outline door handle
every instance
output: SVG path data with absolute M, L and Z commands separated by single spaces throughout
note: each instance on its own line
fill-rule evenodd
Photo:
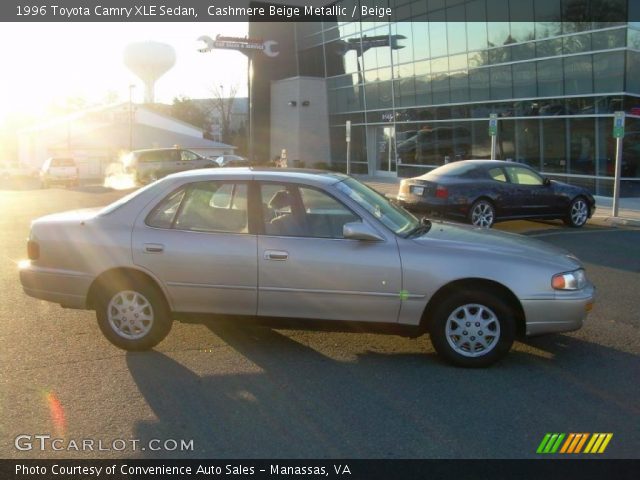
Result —
M 164 245 L 161 244 L 147 243 L 145 244 L 144 245 L 144 250 L 149 253 L 162 253 L 164 250 Z
M 267 260 L 271 260 L 284 261 L 288 259 L 288 252 L 284 251 L 270 250 L 266 250 L 264 253 L 264 259 Z

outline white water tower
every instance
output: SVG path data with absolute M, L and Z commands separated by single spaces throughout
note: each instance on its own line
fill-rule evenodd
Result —
M 125 48 L 124 55 L 124 63 L 134 74 L 144 82 L 145 86 L 145 103 L 154 103 L 154 84 L 160 77 L 174 66 L 176 59 L 175 50 L 169 45 L 151 41 L 130 44 Z

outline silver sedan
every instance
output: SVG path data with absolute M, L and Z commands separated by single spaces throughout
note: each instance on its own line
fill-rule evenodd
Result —
M 29 261 L 22 264 L 19 276 L 26 294 L 71 308 L 94 309 L 102 332 L 116 346 L 133 351 L 152 348 L 168 335 L 173 319 L 233 315 L 238 321 L 287 319 L 298 326 L 342 329 L 346 327 L 416 336 L 428 332 L 438 353 L 454 364 L 469 367 L 488 366 L 504 356 L 517 336 L 577 330 L 593 304 L 594 290 L 580 262 L 567 252 L 522 236 L 439 222 L 420 221 L 352 177 L 334 173 L 299 170 L 237 168 L 180 172 L 153 183 L 102 209 L 76 211 L 51 215 L 33 221 L 28 244 Z

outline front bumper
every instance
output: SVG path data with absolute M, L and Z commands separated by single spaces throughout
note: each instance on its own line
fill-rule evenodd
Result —
M 28 295 L 35 298 L 61 304 L 63 306 L 69 308 L 85 309 L 87 295 L 90 286 L 92 282 L 92 278 L 88 275 L 78 272 L 38 267 L 31 264 L 20 269 L 20 279 L 24 292 Z
M 521 300 L 526 320 L 526 335 L 529 336 L 574 331 L 581 328 L 586 317 L 593 305 L 595 296 L 595 288 L 591 284 L 578 292 L 558 292 L 555 298 L 547 299 Z

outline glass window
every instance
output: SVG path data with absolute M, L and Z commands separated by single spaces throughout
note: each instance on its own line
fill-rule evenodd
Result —
M 536 173 L 532 171 L 527 168 L 521 167 L 515 167 L 507 166 L 505 168 L 507 172 L 512 183 L 522 185 L 543 185 L 543 179 Z
M 564 86 L 566 95 L 587 94 L 593 92 L 592 71 L 592 55 L 581 55 L 583 56 L 568 57 L 564 59 Z
M 469 100 L 468 75 L 466 71 L 461 72 L 457 72 L 453 73 L 450 77 L 450 101 L 456 103 L 465 102 Z
M 173 221 L 184 196 L 185 189 L 180 189 L 180 190 L 169 195 L 153 209 L 146 219 L 146 224 L 152 227 L 168 229 L 172 227 Z
M 578 53 L 587 52 L 592 50 L 591 33 L 585 34 L 568 36 L 563 38 L 563 52 L 566 54 Z
M 570 139 L 569 173 L 584 174 L 595 174 L 595 119 L 589 118 L 576 119 L 572 118 L 569 123 Z
M 361 219 L 339 202 L 325 193 L 311 188 L 301 187 L 299 189 L 301 195 L 304 212 L 304 221 L 306 225 L 306 236 L 318 238 L 343 238 L 343 228 L 344 224 L 352 222 L 361 221 Z M 276 219 L 271 223 L 277 223 Z
M 493 180 L 501 182 L 505 182 L 507 181 L 506 176 L 502 168 L 493 168 L 488 171 L 489 175 Z
M 624 73 L 624 52 L 610 52 L 606 53 L 593 54 L 594 89 L 595 93 L 608 92 L 619 92 L 623 91 Z
M 534 13 L 533 0 L 509 0 L 510 26 L 511 32 L 511 36 L 515 42 L 525 42 L 535 39 L 533 18 L 534 20 Z
M 181 161 L 193 161 L 197 160 L 201 157 L 193 152 L 186 150 L 182 150 L 180 153 Z
M 555 38 L 553 39 L 536 42 L 536 56 L 540 58 L 545 57 L 557 56 L 562 54 L 563 44 L 563 38 Z
M 408 59 L 410 60 L 416 60 L 428 58 L 434 54 L 430 50 L 430 24 L 427 22 L 412 22 L 412 36 L 405 35 L 409 38 L 413 38 L 412 43 L 414 56 Z M 438 43 L 444 43 L 439 40 Z M 406 40 L 401 41 L 406 43 Z M 403 52 L 401 48 L 400 52 Z
M 181 208 L 174 223 L 174 228 L 202 232 L 217 232 L 244 233 L 248 232 L 247 215 L 247 185 L 218 182 L 201 182 L 193 185 L 188 189 Z
M 614 30 L 592 33 L 592 40 L 593 50 L 602 50 L 625 47 L 626 33 L 626 29 L 618 29 Z
M 535 3 L 535 33 L 536 39 L 540 39 L 547 38 L 561 34 L 561 3 L 557 0 L 537 0 Z
M 563 95 L 563 70 L 562 59 L 552 59 L 537 62 L 538 95 L 543 96 L 559 96 Z
M 431 79 L 432 99 L 434 104 L 442 104 L 450 102 L 450 91 L 449 78 L 448 74 L 442 73 L 444 74 L 439 74 L 431 75 Z
M 566 147 L 566 123 L 565 119 L 546 119 L 542 122 L 543 136 L 543 140 L 542 144 L 543 148 L 542 156 L 543 160 L 543 170 L 546 172 L 566 172 L 566 160 L 567 156 Z
M 465 52 L 467 47 L 466 42 L 466 30 L 464 22 L 456 21 L 447 23 L 448 54 L 453 54 Z M 459 6 L 449 10 L 455 10 L 454 15 L 458 15 L 458 19 L 464 17 L 464 5 Z
M 478 101 L 490 99 L 490 94 L 489 69 L 478 69 L 469 71 L 469 83 L 470 101 Z
M 467 40 L 467 47 L 468 51 L 487 49 L 486 4 L 484 0 L 473 0 L 466 3 L 466 18 L 469 20 L 466 24 Z
M 640 53 L 636 52 L 629 51 L 627 54 L 627 78 L 626 91 L 630 93 L 640 94 Z
M 434 58 L 447 55 L 447 29 L 445 21 L 434 21 L 429 23 L 429 35 L 431 52 L 430 56 Z M 444 17 L 444 12 L 442 12 L 442 17 Z
M 517 141 L 516 150 L 516 157 L 518 162 L 525 163 L 530 166 L 537 169 L 541 169 L 540 160 L 540 149 L 539 126 L 539 120 L 516 120 L 516 137 Z
M 512 82 L 511 65 L 494 67 L 490 68 L 491 96 L 492 99 L 507 99 L 513 97 L 512 88 Z
M 513 69 L 513 96 L 516 98 L 520 97 L 523 98 L 537 96 L 536 67 L 535 63 L 524 63 L 516 65 Z
M 535 58 L 535 43 L 527 43 L 525 44 L 514 45 L 510 47 L 512 59 L 514 61 L 518 61 L 527 60 Z
M 376 191 L 352 178 L 349 178 L 336 184 L 336 188 L 355 202 L 361 207 L 375 217 L 388 228 L 399 235 L 406 234 L 419 224 L 418 220 L 407 211 L 394 205 Z

